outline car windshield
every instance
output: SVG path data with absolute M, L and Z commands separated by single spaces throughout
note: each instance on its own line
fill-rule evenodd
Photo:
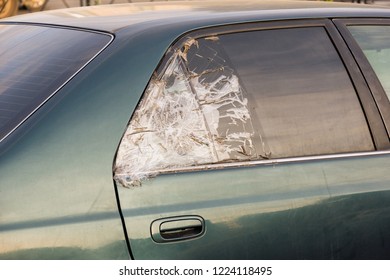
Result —
M 8 25 L 2 24 L 0 30 L 0 142 L 33 113 L 104 48 L 111 41 L 111 36 L 104 34 L 79 30 L 30 25 Z

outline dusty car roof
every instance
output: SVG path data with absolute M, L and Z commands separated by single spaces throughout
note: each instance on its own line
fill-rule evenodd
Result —
M 0 22 L 16 22 L 39 23 L 71 26 L 113 32 L 140 24 L 146 27 L 185 25 L 189 28 L 199 28 L 214 25 L 265 20 L 322 17 L 344 17 L 353 15 L 363 17 L 390 17 L 390 9 L 379 9 L 375 6 L 343 3 L 328 3 L 313 1 L 258 1 L 254 0 L 244 1 L 188 1 L 150 2 L 94 6 L 55 10 L 18 16 L 2 20 Z

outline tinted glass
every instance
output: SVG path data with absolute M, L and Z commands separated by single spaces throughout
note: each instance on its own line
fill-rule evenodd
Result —
M 252 112 L 255 116 L 254 126 L 259 134 L 260 145 L 258 150 L 264 149 L 264 153 L 273 158 L 325 154 L 373 150 L 373 146 L 369 130 L 356 93 L 349 77 L 340 58 L 325 29 L 321 27 L 312 28 L 301 28 L 259 31 L 220 36 L 219 41 L 227 55 L 242 84 L 252 104 Z
M 207 164 L 289 157 L 367 151 L 374 149 L 369 129 L 358 98 L 348 74 L 325 29 L 318 27 L 270 30 L 239 33 L 188 40 L 175 50 L 159 75 L 153 76 L 137 109 L 133 115 L 119 147 L 115 163 L 115 179 L 117 183 L 129 187 L 139 186 L 143 180 L 159 173 L 187 167 Z
M 349 26 L 348 28 L 362 49 L 377 75 L 388 97 L 390 98 L 390 26 Z
M 11 131 L 80 69 L 90 60 L 111 40 L 111 36 L 95 33 L 66 29 L 32 26 L 10 25 L 0 25 L 0 140 Z

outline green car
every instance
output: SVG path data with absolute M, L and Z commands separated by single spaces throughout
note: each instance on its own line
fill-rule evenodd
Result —
M 0 20 L 0 259 L 378 259 L 390 259 L 390 9 L 344 3 L 263 1 L 175 1 L 98 6 L 49 11 Z

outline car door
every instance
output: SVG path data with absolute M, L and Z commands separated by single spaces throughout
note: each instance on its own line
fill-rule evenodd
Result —
M 180 39 L 166 55 L 151 81 L 129 123 L 118 150 L 114 165 L 114 177 L 132 256 L 136 259 L 328 259 L 389 258 L 389 217 L 390 181 L 388 151 L 388 137 L 374 99 L 347 47 L 331 22 L 326 20 L 249 24 L 212 28 L 194 32 Z

